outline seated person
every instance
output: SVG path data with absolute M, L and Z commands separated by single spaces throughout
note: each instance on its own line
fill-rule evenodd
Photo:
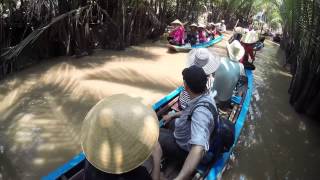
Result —
M 241 45 L 239 41 L 235 40 L 230 44 L 227 44 L 228 57 L 224 58 L 222 58 L 221 63 L 219 67 L 215 73 L 215 78 L 213 84 L 213 91 L 217 91 L 217 95 L 215 98 L 218 107 L 223 110 L 229 107 L 230 107 L 231 99 L 233 94 L 233 90 L 234 90 L 241 75 L 245 75 L 244 67 L 243 66 L 239 61 L 244 55 L 245 51 L 243 47 Z
M 182 111 L 181 116 L 175 119 L 171 118 L 169 119 L 170 123 L 174 124 L 171 129 L 166 129 L 160 128 L 159 142 L 164 156 L 169 159 L 183 163 L 184 162 L 183 166 L 176 179 L 190 179 L 193 173 L 205 154 L 209 149 L 209 142 L 210 136 L 215 126 L 214 121 L 218 116 L 213 98 L 210 94 L 206 93 L 207 76 L 203 68 L 194 65 L 187 68 L 182 71 L 185 89 L 191 97 L 191 101 L 189 101 L 186 108 Z M 205 103 L 207 103 L 214 107 L 216 113 L 214 113 L 205 107 L 199 105 Z
M 188 32 L 187 37 L 187 43 L 191 43 L 189 44 L 194 45 L 198 43 L 199 41 L 198 36 L 197 25 L 194 23 L 189 26 L 190 28 L 190 32 Z
M 221 32 L 226 32 L 226 28 L 225 21 L 223 20 L 221 20 L 220 31 Z
M 244 30 L 243 28 L 238 26 L 239 27 L 235 27 L 233 31 L 233 36 L 230 38 L 229 43 L 230 45 L 234 40 L 238 40 L 240 42 L 241 39 L 243 34 L 244 34 Z
M 221 32 L 220 32 L 215 24 L 213 24 L 212 29 L 212 33 L 214 36 L 218 36 L 222 35 Z
M 205 25 L 201 24 L 200 23 L 198 27 L 199 41 L 201 43 L 203 43 L 208 41 L 207 37 L 207 33 L 205 27 Z
M 214 78 L 214 73 L 218 68 L 220 64 L 220 58 L 219 56 L 215 54 L 210 52 L 207 48 L 197 48 L 192 50 L 191 50 L 188 55 L 187 65 L 185 66 L 189 67 L 193 65 L 195 65 L 203 68 L 207 76 L 207 85 L 206 85 L 208 92 L 212 89 Z M 172 113 L 169 114 L 171 115 L 167 115 L 163 116 L 163 118 L 166 122 L 169 118 L 179 116 L 182 110 L 186 108 L 187 104 L 190 100 L 190 96 L 186 90 L 184 90 L 180 93 L 178 103 L 178 112 Z
M 207 33 L 208 37 L 208 38 L 213 39 L 214 39 L 213 29 L 214 25 L 213 23 L 209 23 L 207 26 L 207 28 L 205 29 Z
M 149 179 L 158 180 L 160 177 L 160 163 L 162 151 L 158 142 L 159 132 L 159 125 L 156 114 L 153 109 L 141 103 L 141 100 L 122 94 L 114 95 L 102 100 L 93 107 L 86 116 L 82 126 L 81 137 L 81 146 L 86 158 L 84 173 L 84 179 L 89 180 L 132 180 Z M 152 155 L 154 168 L 153 166 L 152 177 L 144 166 L 140 165 Z
M 245 63 L 249 62 L 249 55 L 252 63 L 255 61 L 254 50 L 254 48 L 253 50 L 255 44 L 258 40 L 258 36 L 255 30 L 252 30 L 243 35 L 241 39 L 241 43 L 245 50 L 245 54 L 242 62 Z
M 170 24 L 174 27 L 173 29 L 169 34 L 168 40 L 170 44 L 174 45 L 178 45 L 180 46 L 184 44 L 184 36 L 185 30 L 183 25 L 182 22 L 177 19 L 177 20 L 174 21 Z

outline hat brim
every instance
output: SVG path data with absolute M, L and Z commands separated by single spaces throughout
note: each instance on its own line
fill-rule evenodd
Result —
M 179 25 L 183 25 L 183 24 L 180 20 L 176 20 L 170 23 L 171 25 L 175 24 Z
M 217 70 L 220 65 L 220 57 L 218 55 L 212 54 L 210 51 L 208 61 L 206 65 L 202 66 L 203 69 L 207 76 L 213 73 Z M 195 49 L 192 51 L 190 51 L 187 61 L 187 67 L 189 67 L 196 64 L 195 62 L 196 60 L 196 53 Z
M 227 46 L 226 46 L 227 48 L 229 59 L 233 61 L 239 62 L 244 55 L 245 53 L 245 49 L 243 48 L 241 48 L 238 54 L 233 54 L 231 49 L 232 47 L 230 46 L 232 45 L 227 42 Z
M 156 114 L 152 109 L 143 104 L 139 98 L 135 98 L 122 94 L 120 94 L 111 96 L 100 101 L 89 111 L 83 123 L 81 131 L 81 147 L 86 158 L 94 167 L 106 173 L 119 174 L 131 171 L 141 165 L 145 160 L 149 158 L 155 145 L 158 141 L 159 133 L 159 126 Z M 130 121 L 125 121 L 128 115 L 130 113 Z M 124 105 L 127 108 L 123 109 Z

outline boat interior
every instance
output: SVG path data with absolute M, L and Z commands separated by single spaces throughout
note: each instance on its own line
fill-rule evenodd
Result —
M 248 89 L 247 77 L 241 76 L 235 89 L 230 108 L 222 110 L 218 108 L 219 110 L 219 116 L 223 118 L 227 119 L 234 123 L 235 123 L 239 114 L 241 110 L 242 104 L 245 98 L 247 87 Z M 164 166 L 161 167 L 161 179 L 172 179 L 176 177 L 183 165 L 178 163 L 174 161 L 166 161 Z M 161 125 L 162 116 L 166 114 L 171 111 L 178 111 L 178 103 L 179 93 L 166 102 L 160 108 L 156 109 L 157 114 L 160 121 L 161 128 L 166 128 L 166 126 Z M 84 168 L 85 162 L 83 159 L 81 162 L 73 166 L 73 168 L 68 171 L 58 178 L 64 180 L 68 179 L 71 180 L 82 180 L 84 175 Z M 194 175 L 194 179 L 203 179 L 208 173 L 212 166 L 214 166 L 214 162 L 211 162 L 209 166 L 207 165 L 199 165 L 197 170 Z M 151 174 L 152 171 L 152 159 L 150 158 L 143 164 Z

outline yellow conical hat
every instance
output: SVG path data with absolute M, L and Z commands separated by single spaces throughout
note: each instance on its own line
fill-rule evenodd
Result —
M 107 173 L 118 174 L 130 171 L 142 164 L 150 155 L 154 146 L 157 142 L 159 134 L 159 126 L 156 114 L 152 108 L 142 104 L 139 98 L 135 98 L 122 94 L 117 94 L 104 99 L 97 103 L 89 112 L 85 118 L 82 126 L 81 137 L 81 145 L 87 160 L 98 169 Z

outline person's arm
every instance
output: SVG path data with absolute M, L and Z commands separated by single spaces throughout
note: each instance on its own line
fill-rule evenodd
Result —
M 168 114 L 163 116 L 163 120 L 166 122 L 168 122 L 173 119 L 176 118 L 180 117 L 181 115 L 181 111 L 177 111 L 179 112 L 175 112 L 174 114 Z
M 187 157 L 181 170 L 179 174 L 175 179 L 176 180 L 180 180 L 189 179 L 193 173 L 197 166 L 200 162 L 204 154 L 204 150 L 202 146 L 198 145 L 193 145 Z
M 246 76 L 245 70 L 243 64 L 241 63 L 239 63 L 240 71 L 240 76 Z
M 208 144 L 210 133 L 209 127 L 211 123 L 211 118 L 212 120 L 213 116 L 209 110 L 207 108 L 203 107 L 197 107 L 193 112 L 191 123 L 191 138 L 189 142 L 190 145 L 192 145 L 188 155 L 180 172 L 176 179 L 180 180 L 185 179 L 189 179 L 192 174 L 196 169 L 197 166 L 200 162 L 205 152 L 205 150 L 208 150 L 208 147 L 206 147 Z
M 160 145 L 159 142 L 155 145 L 153 152 L 152 151 L 153 167 L 152 173 L 151 175 L 153 180 L 160 180 L 160 166 L 162 154 L 162 150 Z

